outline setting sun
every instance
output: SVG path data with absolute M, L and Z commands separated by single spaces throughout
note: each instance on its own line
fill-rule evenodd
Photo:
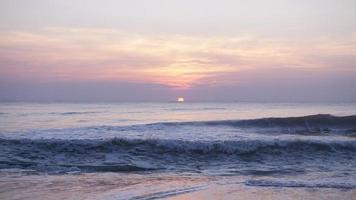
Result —
M 186 100 L 182 97 L 179 97 L 177 100 L 177 102 L 184 102 Z

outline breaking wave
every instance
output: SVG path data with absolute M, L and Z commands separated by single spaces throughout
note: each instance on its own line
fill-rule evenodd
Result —
M 321 154 L 327 156 L 334 153 L 345 153 L 352 156 L 356 151 L 356 141 L 333 141 L 311 140 L 250 140 L 216 141 L 185 141 L 181 140 L 141 139 L 131 139 L 115 138 L 104 140 L 64 140 L 54 139 L 38 140 L 22 139 L 18 140 L 14 139 L 0 139 L 0 168 L 10 168 L 33 169 L 41 171 L 82 171 L 91 172 L 95 171 L 100 172 L 111 171 L 115 172 L 120 171 L 124 172 L 129 171 L 141 171 L 174 168 L 178 165 L 197 165 L 202 163 L 219 163 L 219 161 L 235 162 L 239 157 L 243 158 L 254 157 L 257 159 L 265 157 L 279 157 L 285 155 L 292 156 L 316 155 Z
M 252 127 L 264 132 L 269 128 L 277 127 L 283 130 L 289 129 L 297 130 L 299 126 L 309 131 L 318 129 L 323 130 L 328 129 L 330 133 L 336 130 L 356 130 L 356 116 L 339 117 L 328 115 L 313 115 L 311 116 L 282 118 L 271 118 L 247 120 L 214 121 L 198 122 L 166 122 L 150 124 L 127 126 L 102 126 L 65 129 L 45 130 L 31 139 L 25 138 L 36 134 L 30 132 L 19 138 L 13 137 L 0 137 L 0 169 L 20 169 L 59 173 L 68 171 L 103 172 L 109 171 L 116 172 L 141 171 L 180 169 L 192 169 L 200 171 L 212 166 L 226 165 L 229 171 L 235 171 L 241 174 L 270 174 L 303 172 L 303 169 L 298 169 L 299 162 L 306 163 L 319 159 L 317 166 L 324 167 L 323 162 L 328 161 L 333 162 L 337 159 L 343 159 L 335 164 L 352 161 L 355 166 L 356 139 L 352 137 L 323 135 L 319 136 L 296 136 L 286 137 L 263 135 L 264 136 L 254 135 L 250 136 L 243 131 L 237 138 L 224 135 L 225 140 L 218 134 L 228 134 L 229 129 L 212 129 L 209 137 L 194 137 L 194 134 L 198 134 L 208 130 L 199 126 L 208 127 L 225 126 L 243 128 Z M 46 131 L 50 131 L 47 135 L 72 135 L 77 139 L 63 138 L 39 138 L 46 135 Z M 110 133 L 112 137 L 101 139 L 90 136 L 91 132 L 95 135 L 103 135 Z M 251 164 L 259 167 L 264 165 L 268 168 L 262 170 L 251 168 Z M 193 126 L 198 129 L 184 128 L 180 127 Z M 280 169 L 285 165 L 296 167 Z M 153 133 L 157 133 L 155 137 L 146 136 Z M 271 169 L 267 167 L 275 163 L 275 167 Z M 260 163 L 267 159 L 265 164 Z M 158 135 L 162 133 L 166 136 Z M 179 136 L 184 133 L 184 137 Z
M 356 136 L 356 115 L 348 116 L 335 116 L 328 114 L 319 114 L 317 115 L 311 115 L 307 116 L 297 117 L 273 118 L 275 117 L 267 118 L 254 119 L 242 120 L 228 120 L 206 121 L 173 122 L 155 123 L 155 125 L 170 126 L 208 126 L 212 127 L 221 126 L 225 126 L 243 129 L 255 129 L 262 134 L 263 132 L 267 133 L 272 131 L 276 133 L 291 134 L 299 134 L 303 135 L 310 134 L 326 134 L 333 133 L 351 136 Z
M 281 140 L 277 139 L 267 140 L 250 139 L 223 141 L 194 141 L 178 140 L 156 139 L 138 139 L 114 138 L 112 139 L 90 140 L 73 140 L 51 139 L 40 139 L 36 140 L 24 139 L 0 139 L 0 145 L 12 148 L 24 149 L 29 148 L 39 149 L 44 151 L 73 152 L 85 152 L 92 151 L 96 152 L 101 151 L 111 151 L 122 148 L 143 149 L 147 152 L 168 153 L 217 154 L 235 154 L 258 153 L 260 152 L 267 153 L 266 149 L 284 151 L 307 151 L 311 150 L 318 151 L 356 151 L 356 140 L 346 141 L 337 141 L 310 139 L 293 139 Z
M 264 127 L 262 128 L 274 127 L 321 127 L 319 128 L 326 127 L 352 127 L 356 128 L 356 115 L 348 116 L 335 116 L 328 114 L 320 114 L 316 115 L 312 115 L 299 117 L 295 117 L 275 118 L 274 117 L 268 118 L 253 119 L 243 120 L 225 120 L 209 121 L 205 121 L 197 122 L 199 121 L 183 122 L 174 122 L 158 123 L 156 124 L 173 125 L 188 125 L 223 126 L 246 127 Z

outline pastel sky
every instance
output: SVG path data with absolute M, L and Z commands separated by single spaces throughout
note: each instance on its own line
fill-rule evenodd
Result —
M 181 96 L 192 101 L 356 101 L 356 0 L 251 0 L 247 1 L 237 0 L 99 0 L 0 0 L 0 101 L 172 101 Z

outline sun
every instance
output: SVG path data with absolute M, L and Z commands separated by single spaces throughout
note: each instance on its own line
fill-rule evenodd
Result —
M 177 100 L 177 102 L 184 102 L 186 100 L 182 97 L 179 97 Z

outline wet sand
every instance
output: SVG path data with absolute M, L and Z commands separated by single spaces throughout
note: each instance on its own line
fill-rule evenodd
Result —
M 90 200 L 109 199 L 172 199 L 176 200 L 191 199 L 279 199 L 336 199 L 340 200 L 345 199 L 356 199 L 356 189 L 320 188 L 292 187 L 271 187 L 249 186 L 244 184 L 245 177 L 224 177 L 204 176 L 188 174 L 181 174 L 181 175 L 165 173 L 144 174 L 110 173 L 94 173 L 80 174 L 58 175 L 41 175 L 28 173 L 26 174 L 15 172 L 0 172 L 0 199 L 19 199 L 53 200 L 62 199 L 77 200 L 86 199 Z

